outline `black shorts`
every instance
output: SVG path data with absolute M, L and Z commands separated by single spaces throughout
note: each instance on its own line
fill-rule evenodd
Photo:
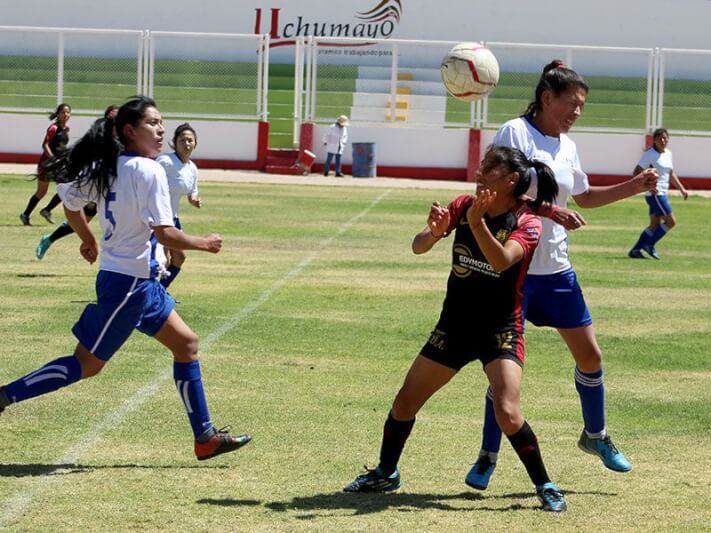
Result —
M 481 361 L 483 367 L 496 359 L 510 359 L 523 367 L 525 346 L 523 334 L 514 328 L 506 328 L 493 332 L 475 332 L 456 329 L 447 331 L 447 326 L 439 323 L 432 332 L 428 340 L 420 351 L 421 355 L 440 364 L 458 371 L 472 361 L 477 359 Z

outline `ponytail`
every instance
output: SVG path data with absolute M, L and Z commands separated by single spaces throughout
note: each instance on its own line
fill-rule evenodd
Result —
M 547 165 L 539 161 L 530 161 L 529 171 L 536 174 L 537 180 L 537 193 L 536 198 L 532 201 L 528 202 L 529 206 L 535 213 L 543 202 L 553 204 L 559 192 L 559 187 L 552 169 Z
M 551 90 L 557 97 L 572 87 L 582 88 L 587 95 L 589 87 L 585 81 L 578 73 L 564 65 L 562 61 L 556 59 L 547 64 L 544 68 L 535 91 L 535 98 L 528 106 L 524 113 L 526 117 L 533 118 L 536 114 L 542 110 L 542 95 L 547 90 Z

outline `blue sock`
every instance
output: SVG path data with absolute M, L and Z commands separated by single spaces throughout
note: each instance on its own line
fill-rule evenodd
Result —
M 166 269 L 171 275 L 160 280 L 162 286 L 167 289 L 169 286 L 175 279 L 180 272 L 182 268 L 172 264 Z
M 664 224 L 660 224 L 654 231 L 650 237 L 648 242 L 650 246 L 654 247 L 655 244 L 665 236 L 668 231 L 668 227 Z
M 72 355 L 53 360 L 37 370 L 23 377 L 4 386 L 2 390 L 10 403 L 16 403 L 57 390 L 80 380 L 81 376 L 81 369 L 78 359 Z
M 641 234 L 638 240 L 633 247 L 634 250 L 641 250 L 643 246 L 645 246 L 649 241 L 653 234 L 652 230 L 649 228 L 645 228 Z
M 585 430 L 589 436 L 598 436 L 602 435 L 605 429 L 605 396 L 603 380 L 603 369 L 592 373 L 584 373 L 576 367 L 575 372 L 575 385 L 580 397 Z
M 178 391 L 187 413 L 194 435 L 196 439 L 204 434 L 213 430 L 213 425 L 210 417 L 202 383 L 200 367 L 199 361 L 193 361 L 189 363 L 182 363 L 174 362 L 174 377 Z
M 493 393 L 491 387 L 488 387 L 485 402 L 485 413 L 483 430 L 482 447 L 481 452 L 487 452 L 490 457 L 493 455 L 492 462 L 495 462 L 498 453 L 500 449 L 502 436 L 502 432 L 496 420 L 493 399 Z

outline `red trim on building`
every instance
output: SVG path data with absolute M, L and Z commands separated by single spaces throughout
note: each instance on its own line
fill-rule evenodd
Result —
M 257 160 L 256 162 L 259 170 L 264 170 L 266 164 L 269 145 L 269 123 L 265 121 L 260 121 L 258 124 L 258 133 L 257 156 Z
M 645 151 L 653 146 L 653 135 L 649 134 L 646 134 L 645 137 Z
M 302 152 L 305 150 L 312 151 L 314 150 L 313 145 L 314 127 L 314 123 L 306 122 L 301 124 L 300 130 L 299 145 L 299 151 Z
M 479 169 L 481 157 L 481 130 L 477 129 L 470 129 L 469 132 L 468 159 L 466 174 L 466 181 L 471 182 L 475 181 L 475 172 Z

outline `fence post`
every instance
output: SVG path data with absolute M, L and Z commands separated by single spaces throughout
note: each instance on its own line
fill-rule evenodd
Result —
M 64 97 L 63 95 L 64 73 L 64 57 L 65 49 L 64 32 L 60 31 L 58 33 L 57 69 L 57 105 L 63 102 Z
M 469 132 L 468 159 L 467 165 L 466 180 L 468 182 L 473 182 L 475 179 L 475 172 L 479 169 L 481 154 L 481 129 L 471 128 Z

